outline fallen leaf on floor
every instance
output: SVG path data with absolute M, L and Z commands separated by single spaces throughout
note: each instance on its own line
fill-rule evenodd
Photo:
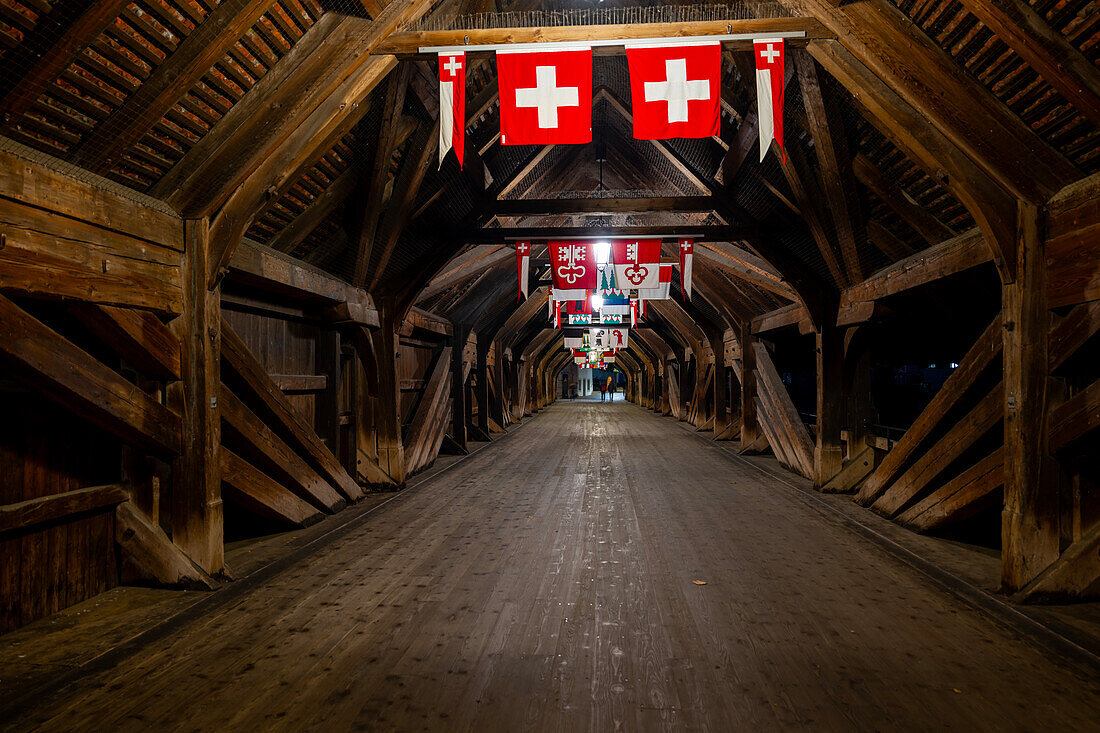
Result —
M 701 586 L 703 585 L 707 585 L 707 581 L 699 580 L 692 580 L 693 584 Z
M 961 690 L 957 688 L 953 688 L 953 692 L 954 692 L 957 694 L 962 694 L 962 692 Z

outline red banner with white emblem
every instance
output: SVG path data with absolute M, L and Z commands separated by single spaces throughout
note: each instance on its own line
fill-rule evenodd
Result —
M 656 288 L 659 282 L 661 239 L 642 239 L 640 240 L 617 240 L 612 243 L 612 259 L 614 263 L 616 285 L 620 290 Z
M 783 133 L 783 112 L 785 93 L 784 77 L 785 73 L 785 41 L 780 38 L 754 40 L 754 51 L 757 86 L 758 115 L 760 150 L 760 159 L 762 162 L 774 138 L 781 151 L 786 162 Z
M 438 58 L 440 107 L 439 150 L 439 162 L 440 168 L 448 151 L 453 147 L 461 170 L 463 162 L 465 121 L 465 53 L 439 53 Z
M 549 245 L 554 287 L 560 289 L 586 289 L 593 290 L 598 287 L 597 262 L 594 241 L 551 241 Z

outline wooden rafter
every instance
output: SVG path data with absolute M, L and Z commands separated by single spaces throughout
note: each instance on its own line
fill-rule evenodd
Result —
M 896 183 L 888 180 L 866 156 L 858 155 L 853 159 L 853 167 L 856 178 L 930 244 L 934 244 L 954 236 L 954 231 L 938 219 L 930 212 L 915 201 Z

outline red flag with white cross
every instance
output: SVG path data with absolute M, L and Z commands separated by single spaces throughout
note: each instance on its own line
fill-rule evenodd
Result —
M 439 162 L 440 168 L 448 151 L 453 147 L 461 170 L 463 163 L 465 123 L 465 53 L 439 53 L 438 58 L 440 103 L 439 152 Z
M 704 138 L 719 134 L 721 44 L 716 42 L 693 43 L 678 42 L 668 45 L 626 46 L 631 86 L 634 137 L 638 139 Z
M 784 77 L 785 71 L 785 41 L 780 38 L 754 40 L 754 51 L 757 86 L 758 117 L 760 148 L 760 160 L 763 161 L 773 139 L 782 151 L 783 161 L 787 162 L 783 139 L 783 114 L 785 91 Z
M 540 51 L 516 51 L 502 50 L 497 52 L 498 87 L 500 104 L 501 145 L 515 145 L 580 144 L 592 141 L 592 53 L 590 47 L 568 50 Z
M 599 285 L 598 281 L 595 245 L 594 241 L 583 240 L 579 241 L 551 241 L 549 245 L 554 287 L 565 290 L 582 288 L 592 290 L 597 289 Z
M 689 299 L 691 295 L 692 281 L 693 239 L 687 238 L 681 238 L 679 241 L 679 249 L 681 284 L 682 294 L 685 299 Z
M 515 244 L 516 252 L 519 289 L 517 296 L 517 300 L 528 298 L 529 263 L 530 255 L 530 242 L 524 241 L 520 241 Z

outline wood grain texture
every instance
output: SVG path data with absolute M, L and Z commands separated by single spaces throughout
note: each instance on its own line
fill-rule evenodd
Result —
M 809 504 L 798 493 L 686 431 L 631 404 L 556 403 L 515 435 L 395 501 L 316 554 L 108 670 L 77 681 L 54 704 L 40 705 L 10 725 L 19 728 L 118 727 L 141 716 L 141 726 L 212 728 L 514 730 L 725 730 L 953 728 L 1074 730 L 1092 727 L 1100 695 L 1096 681 L 1014 635 Z

